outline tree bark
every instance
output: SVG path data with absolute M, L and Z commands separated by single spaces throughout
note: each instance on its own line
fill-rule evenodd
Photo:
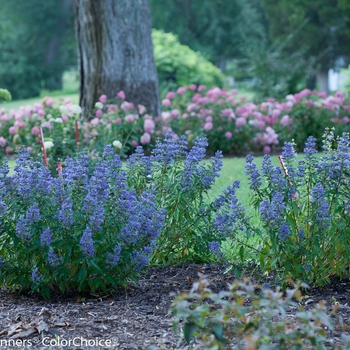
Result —
M 226 72 L 226 67 L 227 59 L 225 55 L 220 55 L 217 61 L 216 67 L 217 66 L 220 70 L 224 75 Z
M 329 91 L 328 72 L 327 70 L 321 70 L 317 72 L 317 82 L 318 90 L 321 92 L 326 92 L 328 95 Z
M 101 94 L 105 94 L 110 98 L 114 97 L 121 89 L 125 92 L 127 101 L 146 106 L 148 112 L 156 115 L 160 115 L 160 107 L 157 72 L 153 54 L 153 46 L 151 36 L 151 21 L 148 0 L 73 0 L 75 19 L 75 28 L 78 45 L 80 80 L 80 104 L 83 110 L 83 114 L 86 118 Z

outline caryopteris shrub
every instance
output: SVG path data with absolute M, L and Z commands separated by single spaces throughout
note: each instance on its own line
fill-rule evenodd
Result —
M 111 146 L 107 146 L 101 158 L 93 160 L 82 154 L 73 159 L 67 157 L 62 172 L 55 178 L 41 162 L 33 161 L 25 149 L 19 154 L 13 176 L 9 176 L 6 163 L 1 169 L 0 190 L 0 255 L 1 261 L 0 284 L 8 287 L 41 292 L 45 297 L 49 296 L 50 289 L 58 287 L 63 293 L 68 290 L 87 291 L 106 290 L 126 283 L 127 278 L 136 279 L 139 271 L 151 261 L 155 263 L 171 263 L 181 261 L 217 261 L 215 255 L 220 256 L 219 231 L 215 227 L 215 216 L 230 217 L 224 204 L 233 200 L 237 183 L 214 202 L 209 200 L 208 192 L 219 175 L 222 165 L 220 151 L 208 162 L 204 160 L 207 143 L 205 139 L 199 139 L 189 151 L 184 138 L 176 139 L 168 132 L 163 141 L 159 139 L 150 156 L 145 156 L 140 146 L 129 158 L 123 171 L 120 158 Z
M 155 194 L 155 200 L 159 206 L 166 209 L 166 218 L 160 235 L 157 241 L 157 248 L 153 257 L 153 262 L 163 262 L 172 263 L 180 260 L 203 261 L 214 258 L 213 253 L 220 253 L 220 247 L 217 238 L 218 231 L 214 225 L 216 214 L 222 211 L 225 201 L 229 201 L 235 191 L 235 187 L 223 194 L 220 200 L 211 201 L 207 193 L 215 182 L 216 178 L 220 176 L 220 171 L 222 167 L 221 152 L 217 152 L 209 161 L 204 160 L 207 140 L 203 138 L 195 142 L 193 147 L 188 151 L 188 145 L 185 137 L 174 138 L 170 131 L 161 142 L 159 139 L 150 156 L 145 156 L 141 147 L 137 148 L 136 152 L 127 160 L 128 176 L 128 185 L 136 189 L 137 193 L 141 193 L 147 189 L 151 189 Z
M 147 265 L 164 221 L 164 211 L 157 207 L 154 194 L 150 191 L 136 191 L 127 185 L 127 173 L 123 171 L 119 156 L 115 154 L 111 146 L 108 146 L 90 174 L 88 156 L 82 155 L 74 159 L 67 159 L 63 172 L 56 179 L 42 163 L 32 161 L 25 149 L 18 155 L 13 175 L 9 177 L 6 163 L 1 167 L 0 194 L 0 255 L 1 259 L 0 284 L 10 288 L 40 292 L 44 297 L 49 297 L 51 288 L 64 292 L 71 290 L 87 292 L 106 290 L 121 285 L 125 285 L 127 279 L 136 279 L 141 268 Z
M 282 166 L 274 166 L 269 156 L 265 155 L 259 172 L 252 156 L 246 157 L 246 173 L 249 178 L 252 203 L 257 210 L 257 217 L 252 221 L 238 204 L 231 207 L 229 220 L 223 222 L 219 217 L 216 224 L 224 234 L 230 235 L 236 245 L 240 230 L 248 236 L 254 236 L 260 239 L 261 244 L 255 246 L 260 252 L 260 266 L 263 271 L 277 271 L 282 278 L 290 277 L 319 285 L 327 284 L 332 276 L 344 277 L 349 275 L 350 259 L 350 156 L 349 135 L 344 133 L 342 137 L 335 139 L 332 132 L 328 130 L 324 137 L 323 154 L 317 154 L 315 147 L 316 141 L 313 137 L 309 137 L 304 149 L 304 157 L 296 163 L 295 158 L 296 154 L 291 143 L 285 143 L 282 154 Z M 242 244 L 241 254 L 244 259 L 244 248 Z

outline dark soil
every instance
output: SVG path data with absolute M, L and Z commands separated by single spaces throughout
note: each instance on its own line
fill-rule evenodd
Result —
M 0 349 L 140 349 L 145 349 L 153 344 L 153 349 L 187 349 L 186 344 L 180 340 L 180 335 L 172 332 L 172 316 L 169 310 L 174 297 L 173 293 L 187 291 L 191 288 L 193 282 L 198 280 L 198 273 L 204 274 L 210 282 L 210 288 L 216 292 L 226 289 L 228 283 L 232 282 L 235 278 L 233 273 L 223 274 L 223 267 L 216 265 L 202 265 L 190 264 L 172 267 L 160 268 L 154 268 L 141 278 L 137 285 L 132 285 L 126 290 L 119 291 L 105 297 L 85 297 L 77 295 L 68 297 L 55 296 L 49 301 L 43 300 L 37 296 L 22 296 L 2 290 L 0 292 Z M 324 300 L 329 310 L 335 303 L 339 303 L 339 308 L 337 312 L 343 319 L 343 324 L 350 327 L 350 280 L 335 280 L 325 288 L 314 288 L 307 291 L 308 298 L 303 299 L 306 308 L 311 308 L 319 301 Z M 333 338 L 336 344 L 341 344 L 340 330 L 337 329 L 329 336 Z M 339 325 L 339 320 L 334 318 L 335 326 Z M 106 346 L 106 340 L 110 340 L 111 346 Z M 16 341 L 18 346 L 12 346 Z

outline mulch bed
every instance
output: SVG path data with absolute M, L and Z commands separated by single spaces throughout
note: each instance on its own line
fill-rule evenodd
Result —
M 172 330 L 172 316 L 169 310 L 174 297 L 172 293 L 187 291 L 191 288 L 193 282 L 198 280 L 198 273 L 204 274 L 210 280 L 210 288 L 216 292 L 225 289 L 228 283 L 232 282 L 235 278 L 233 273 L 223 274 L 223 267 L 218 265 L 205 265 L 189 264 L 177 266 L 151 269 L 147 274 L 141 277 L 138 284 L 105 297 L 61 296 L 53 296 L 50 301 L 43 300 L 38 296 L 22 296 L 0 289 L 0 349 L 108 349 L 145 349 L 153 344 L 152 349 L 188 349 L 184 342 L 179 340 L 179 334 L 174 334 Z M 337 301 L 339 305 L 338 314 L 342 316 L 344 324 L 350 327 L 350 280 L 339 281 L 335 280 L 325 288 L 314 288 L 307 291 L 306 308 L 312 308 L 319 300 L 324 300 L 330 309 Z M 337 344 L 341 344 L 340 331 L 336 330 L 330 335 Z M 109 339 L 111 346 L 106 346 Z M 340 322 L 334 319 L 336 325 Z M 17 342 L 17 346 L 10 346 Z

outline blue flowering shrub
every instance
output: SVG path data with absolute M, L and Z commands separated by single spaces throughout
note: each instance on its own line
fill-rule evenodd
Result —
M 156 205 L 154 193 L 150 190 L 136 191 L 127 185 L 127 173 L 123 171 L 119 156 L 108 146 L 94 168 L 90 170 L 88 157 L 82 154 L 73 159 L 67 159 L 62 173 L 54 178 L 42 163 L 33 161 L 24 149 L 17 158 L 14 174 L 9 177 L 7 164 L 2 165 L 0 172 L 0 247 L 1 266 L 0 271 L 0 285 L 5 285 L 10 288 L 40 292 L 44 297 L 49 297 L 52 288 L 65 292 L 71 290 L 86 292 L 102 291 L 126 284 L 126 279 L 136 279 L 139 271 L 148 263 L 164 221 L 164 211 Z
M 158 140 L 150 155 L 145 155 L 141 146 L 127 159 L 124 171 L 119 156 L 111 146 L 107 146 L 101 158 L 92 161 L 86 154 L 80 154 L 75 158 L 66 158 L 62 173 L 55 178 L 42 163 L 32 160 L 25 149 L 19 154 L 13 176 L 9 176 L 9 170 L 6 163 L 0 169 L 0 263 L 0 285 L 40 292 L 47 298 L 52 288 L 57 288 L 63 292 L 70 290 L 93 292 L 108 289 L 125 284 L 127 279 L 136 279 L 141 269 L 151 263 L 176 263 L 180 261 L 218 261 L 221 257 L 220 242 L 223 236 L 220 225 L 216 228 L 215 223 L 219 217 L 223 220 L 235 220 L 227 206 L 236 204 L 235 192 L 238 185 L 237 181 L 213 201 L 208 194 L 222 168 L 221 153 L 219 152 L 209 160 L 205 160 L 207 139 L 198 139 L 190 150 L 185 137 L 177 138 L 169 131 L 163 140 Z
M 198 139 L 189 151 L 186 137 L 175 138 L 169 131 L 163 140 L 158 140 L 150 156 L 146 156 L 140 146 L 127 162 L 128 174 L 128 185 L 136 189 L 138 194 L 150 189 L 154 192 L 158 207 L 163 207 L 166 212 L 166 218 L 160 235 L 157 241 L 157 247 L 153 255 L 153 263 L 175 263 L 188 260 L 198 262 L 216 260 L 215 254 L 220 254 L 220 246 L 219 241 L 222 235 L 215 227 L 215 215 L 232 215 L 225 212 L 225 203 L 234 197 L 236 184 L 219 198 L 214 201 L 210 199 L 208 192 L 215 182 L 216 178 L 220 176 L 220 171 L 222 167 L 221 152 L 217 152 L 210 160 L 204 160 L 208 143 L 206 139 Z
M 349 275 L 350 259 L 350 158 L 349 135 L 345 132 L 342 137 L 335 138 L 331 130 L 327 130 L 324 137 L 322 153 L 317 155 L 315 138 L 309 137 L 305 145 L 303 158 L 296 162 L 296 155 L 292 143 L 284 143 L 281 166 L 274 166 L 269 156 L 264 156 L 261 170 L 259 172 L 252 156 L 246 157 L 246 173 L 249 177 L 252 203 L 258 211 L 258 222 L 251 220 L 239 204 L 232 206 L 230 219 L 225 221 L 218 217 L 216 224 L 222 232 L 230 234 L 234 242 L 238 232 L 242 231 L 248 236 L 259 237 L 261 244 L 254 247 L 259 253 L 261 270 L 266 271 L 276 270 L 282 278 L 291 277 L 321 285 L 329 283 L 332 276 L 344 277 Z M 242 244 L 242 258 L 244 248 Z

